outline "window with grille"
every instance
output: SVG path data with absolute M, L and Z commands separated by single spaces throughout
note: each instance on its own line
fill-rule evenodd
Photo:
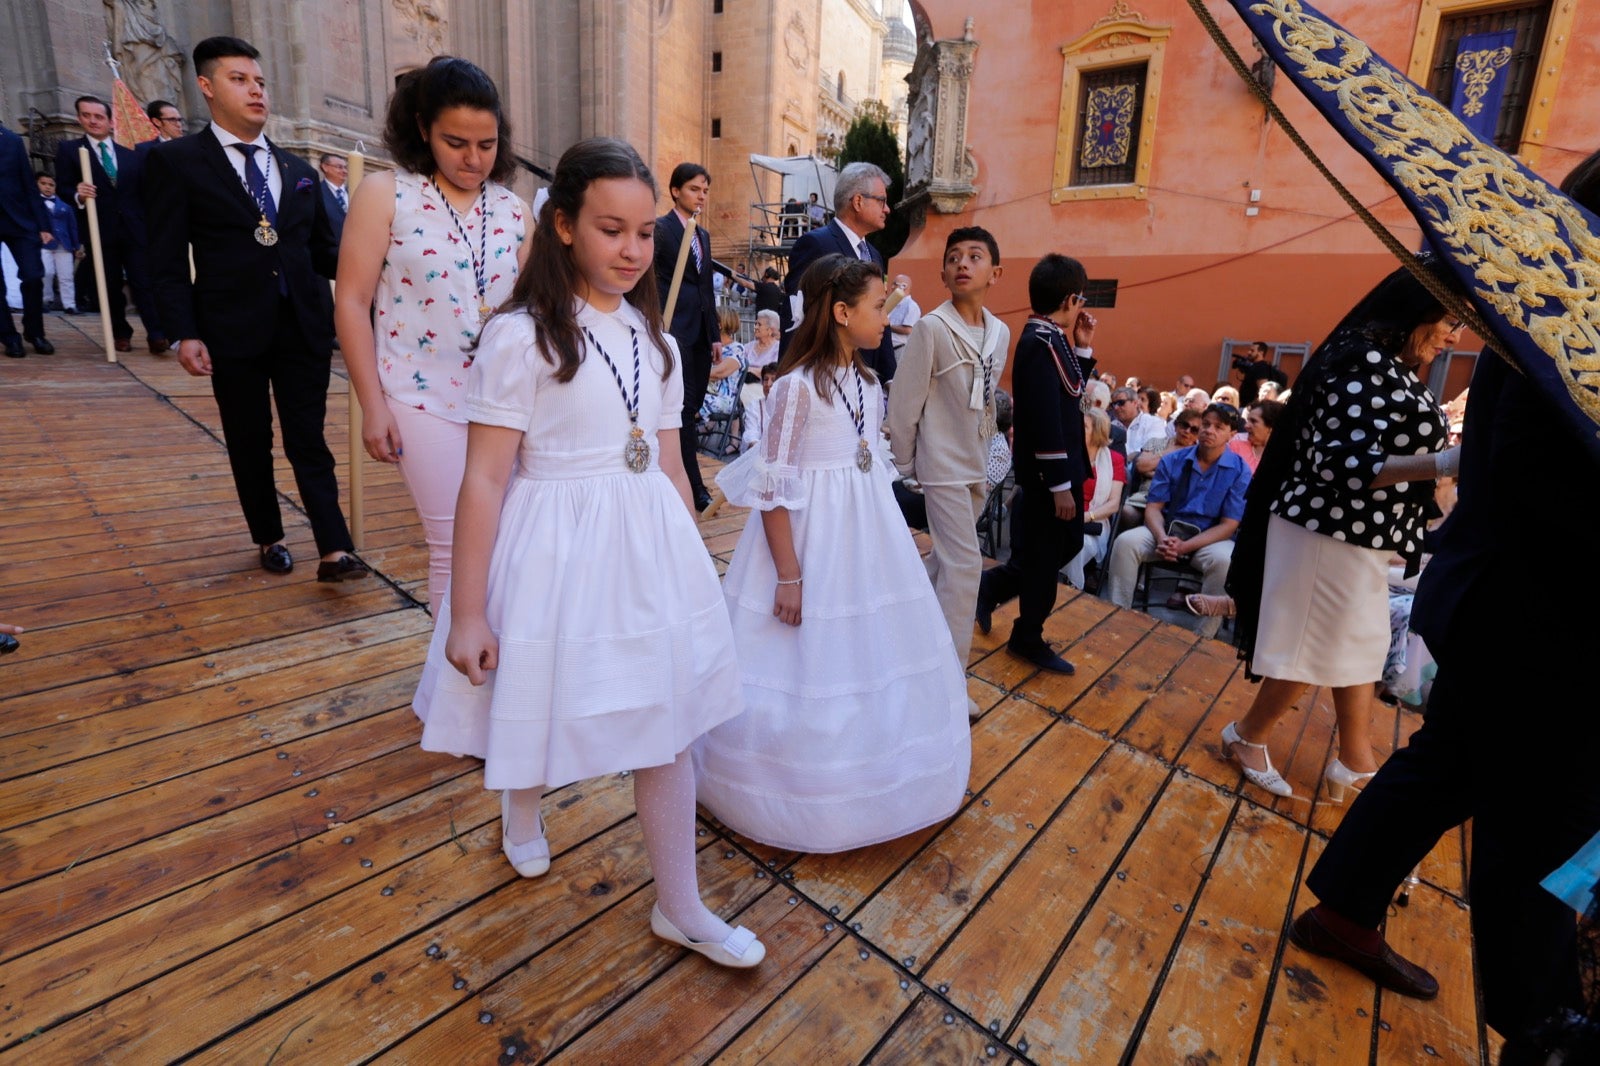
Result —
M 1071 186 L 1084 186 L 1134 183 L 1146 85 L 1147 63 L 1084 72 L 1081 76 L 1077 109 L 1078 142 L 1073 153 Z
M 1543 48 L 1550 7 L 1547 1 L 1444 15 L 1440 20 L 1437 42 L 1427 88 L 1433 96 L 1456 111 L 1453 95 L 1456 81 L 1456 62 L 1462 38 L 1481 34 L 1514 33 L 1509 60 L 1496 74 L 1505 80 L 1494 136 L 1495 144 L 1509 153 L 1518 151 Z
M 1118 279 L 1090 279 L 1087 283 L 1084 293 L 1086 301 L 1086 306 L 1093 308 L 1114 308 L 1116 304 L 1118 288 Z

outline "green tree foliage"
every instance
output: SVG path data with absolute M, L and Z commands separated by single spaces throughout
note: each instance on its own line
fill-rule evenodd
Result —
M 881 101 L 867 100 L 859 105 L 854 119 L 845 134 L 836 165 L 841 169 L 849 163 L 860 161 L 874 163 L 891 176 L 887 195 L 892 209 L 900 200 L 904 190 L 904 170 L 900 147 L 889 124 L 888 108 Z M 883 255 L 886 262 L 898 254 L 909 238 L 909 219 L 904 211 L 891 210 L 885 230 L 867 236 L 868 241 Z

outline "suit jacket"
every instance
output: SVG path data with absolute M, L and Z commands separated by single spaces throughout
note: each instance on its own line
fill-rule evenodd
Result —
M 320 179 L 318 184 L 325 210 L 329 218 L 336 244 L 342 241 L 342 231 L 347 212 L 345 207 L 341 206 L 332 188 L 325 179 Z M 345 190 L 347 201 L 350 194 L 347 184 Z
M 157 145 L 149 154 L 143 185 L 151 238 L 149 248 L 153 286 L 160 318 L 170 337 L 203 339 L 213 358 L 249 358 L 265 353 L 277 330 L 281 275 L 308 347 L 318 355 L 332 355 L 332 301 L 326 279 L 335 276 L 337 249 L 311 165 L 273 145 L 271 151 L 282 182 L 275 226 L 280 240 L 269 248 L 253 239 L 261 213 L 225 155 L 225 150 L 209 126 L 198 133 Z M 192 246 L 196 277 L 191 284 L 188 257 Z
M 1036 320 L 1029 320 L 1022 331 L 1013 356 L 1014 460 L 1019 485 L 1039 489 L 1070 482 L 1082 508 L 1082 486 L 1090 471 L 1079 396 L 1072 395 L 1063 383 L 1059 366 L 1071 375 L 1074 366 L 1067 352 L 1067 340 L 1059 331 Z M 1093 376 L 1094 359 L 1077 359 L 1084 381 Z
M 684 226 L 676 211 L 672 209 L 658 219 L 655 231 L 655 272 L 663 316 L 686 361 L 690 359 L 692 353 L 704 350 L 706 362 L 705 373 L 709 373 L 709 346 L 720 339 L 716 308 L 708 234 L 698 226 L 695 234 L 703 255 L 704 269 L 697 267 L 692 249 L 689 253 L 675 308 L 667 309 L 666 300 L 684 235 Z
M 771 310 L 778 314 L 780 321 L 780 330 L 786 334 L 792 326 L 792 320 L 789 301 L 783 290 L 777 283 L 763 279 L 757 282 L 754 300 L 756 311 Z
M 74 202 L 78 183 L 88 180 L 97 190 L 98 216 L 102 239 L 108 244 L 128 239 L 143 243 L 145 239 L 141 204 L 138 196 L 140 165 L 133 150 L 109 141 L 117 164 L 118 178 L 113 182 L 101 163 L 98 153 L 87 137 L 79 137 L 61 142 L 57 148 L 55 166 L 59 194 L 69 202 Z M 80 168 L 79 150 L 82 146 L 89 149 L 91 175 L 85 179 Z M 79 209 L 79 232 L 87 233 L 87 210 Z
M 789 253 L 785 290 L 791 296 L 799 291 L 805 270 L 818 259 L 831 254 L 843 254 L 855 259 L 860 257 L 836 219 L 826 225 L 813 229 L 796 239 Z M 862 355 L 881 381 L 886 383 L 893 378 L 896 367 L 896 358 L 892 341 L 893 333 L 886 327 L 879 348 L 873 351 L 863 350 Z M 885 268 L 885 263 L 880 253 L 868 243 L 867 248 L 871 259 L 881 270 Z
M 37 245 L 42 243 L 41 233 L 52 231 L 50 215 L 38 190 L 26 146 L 21 136 L 0 125 L 0 237 L 26 243 L 29 238 Z

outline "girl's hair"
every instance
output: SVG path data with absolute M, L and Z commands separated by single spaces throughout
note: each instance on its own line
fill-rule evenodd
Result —
M 720 334 L 737 337 L 741 328 L 741 320 L 738 312 L 731 307 L 725 307 L 718 310 L 717 314 Z
M 799 370 L 810 372 L 818 398 L 831 404 L 837 382 L 829 371 L 844 361 L 845 347 L 833 317 L 833 305 L 840 301 L 852 306 L 867 292 L 871 278 L 883 279 L 884 273 L 875 263 L 849 256 L 834 253 L 817 260 L 805 272 L 801 282 L 804 314 L 787 353 L 780 360 L 780 375 Z M 847 357 L 866 382 L 877 381 L 857 350 L 851 348 Z
M 531 236 L 526 268 L 519 274 L 509 299 L 497 312 L 527 311 L 536 322 L 545 359 L 557 366 L 556 381 L 570 382 L 583 359 L 583 345 L 574 305 L 582 280 L 571 248 L 560 240 L 554 222 L 558 212 L 575 227 L 590 184 L 601 179 L 632 179 L 645 183 L 655 197 L 658 191 L 653 175 L 632 146 L 614 138 L 591 138 L 572 145 L 559 159 L 549 192 Z M 673 357 L 662 334 L 658 292 L 652 264 L 647 264 L 635 285 L 624 297 L 643 315 L 652 342 L 664 359 L 663 381 L 670 375 Z
M 1084 411 L 1084 416 L 1090 423 L 1088 438 L 1091 447 L 1098 449 L 1107 446 L 1111 439 L 1111 428 L 1109 416 L 1102 410 L 1098 408 L 1091 408 Z
M 438 168 L 425 134 L 442 111 L 456 106 L 491 112 L 498 120 L 496 158 L 488 179 L 502 184 L 510 178 L 515 168 L 509 124 L 494 82 L 483 70 L 465 59 L 438 55 L 422 68 L 405 73 L 398 80 L 388 106 L 383 137 L 386 149 L 401 168 L 418 175 L 430 175 Z

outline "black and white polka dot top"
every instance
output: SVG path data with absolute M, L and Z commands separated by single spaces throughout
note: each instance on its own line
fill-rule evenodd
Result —
M 1290 473 L 1271 506 L 1272 512 L 1309 530 L 1360 546 L 1394 551 L 1411 560 L 1418 555 L 1435 488 L 1433 480 L 1400 483 L 1383 488 L 1369 487 L 1388 455 L 1428 454 L 1446 447 L 1447 419 L 1424 384 L 1414 374 L 1380 351 L 1370 350 L 1331 375 L 1321 386 L 1310 416 L 1301 423 Z

